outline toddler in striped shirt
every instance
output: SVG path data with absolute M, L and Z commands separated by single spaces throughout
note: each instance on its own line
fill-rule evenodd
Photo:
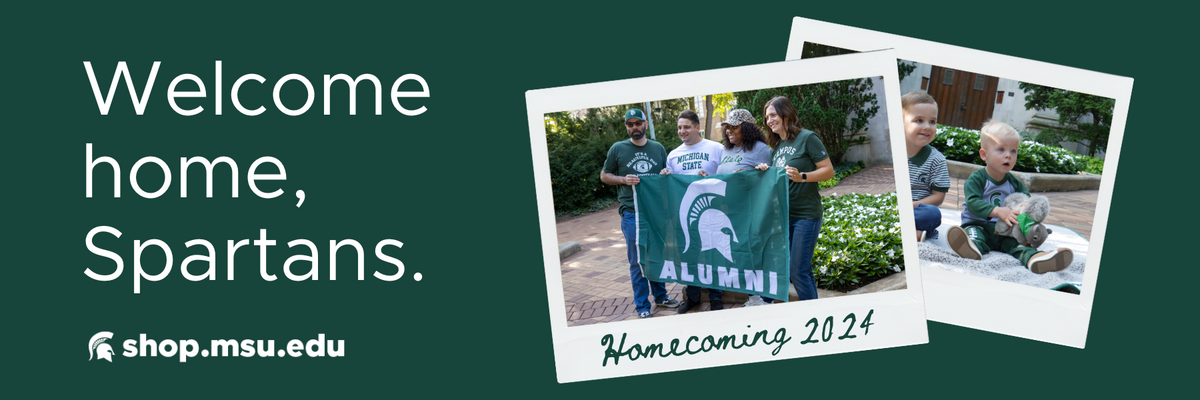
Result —
M 937 229 L 941 223 L 941 213 L 938 207 L 943 202 L 950 185 L 946 159 L 941 152 L 929 145 L 937 133 L 936 125 L 938 112 L 937 102 L 928 93 L 920 91 L 912 91 L 901 97 L 911 192 L 912 196 L 917 241 L 937 238 Z

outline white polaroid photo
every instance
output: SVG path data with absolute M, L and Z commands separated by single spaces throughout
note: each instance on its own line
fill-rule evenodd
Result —
M 579 116 L 606 111 L 622 117 L 609 131 L 629 142 L 631 137 L 623 123 L 641 123 L 624 118 L 635 104 L 659 127 L 654 136 L 658 142 L 677 135 L 678 109 L 666 110 L 670 102 L 709 108 L 705 97 L 734 94 L 843 81 L 870 82 L 879 108 L 872 125 L 850 135 L 859 138 L 847 159 L 886 160 L 887 164 L 871 164 L 821 193 L 824 199 L 907 199 L 911 195 L 905 182 L 908 172 L 904 163 L 890 163 L 904 153 L 899 118 L 888 117 L 900 108 L 895 52 L 886 49 L 850 55 L 649 77 L 528 91 L 526 95 L 534 175 L 556 372 L 560 383 L 786 359 L 928 343 L 921 269 L 915 256 L 917 241 L 899 233 L 913 230 L 912 215 L 896 205 L 859 212 L 890 212 L 898 222 L 845 225 L 837 232 L 851 237 L 890 232 L 896 237 L 894 248 L 873 253 L 867 258 L 882 259 L 895 255 L 894 274 L 846 293 L 820 290 L 817 300 L 787 302 L 749 307 L 727 301 L 719 311 L 706 304 L 681 315 L 676 309 L 653 305 L 652 318 L 641 318 L 632 299 L 631 267 L 617 209 L 608 209 L 564 222 L 556 221 L 555 186 L 564 184 L 567 167 L 553 168 L 547 140 Z M 698 112 L 714 130 L 701 133 L 720 143 L 723 139 L 720 121 L 734 120 L 736 101 L 709 117 L 707 112 Z M 894 194 L 854 194 L 851 185 L 868 170 Z M 570 157 L 606 159 L 612 140 L 590 154 Z M 680 300 L 683 281 L 664 284 L 673 299 Z M 584 171 L 582 179 L 600 179 L 601 168 Z M 819 246 L 813 251 L 826 255 L 837 250 Z M 825 223 L 837 219 L 826 210 Z M 766 107 L 752 112 L 763 117 Z M 724 300 L 734 291 L 726 287 Z M 815 268 L 820 275 L 833 272 Z
M 997 246 L 977 261 L 962 257 L 983 251 L 950 227 L 959 225 L 970 208 L 964 205 L 967 193 L 988 193 L 964 182 L 979 167 L 966 162 L 948 161 L 952 185 L 939 210 L 943 216 L 937 239 L 921 243 L 919 253 L 926 297 L 926 314 L 930 320 L 1080 348 L 1085 346 L 1124 128 L 1134 79 L 797 17 L 793 22 L 786 60 L 806 59 L 805 46 L 821 45 L 856 51 L 894 49 L 897 59 L 910 65 L 913 74 L 899 82 L 903 93 L 922 90 L 937 99 L 939 123 L 951 126 L 940 129 L 933 147 L 968 158 L 967 150 L 978 152 L 980 122 L 995 119 L 1021 132 L 1023 147 L 1036 171 L 1015 173 L 1031 194 L 1049 197 L 1050 213 L 1041 223 L 1050 233 L 1036 241 L 1037 232 L 1029 229 L 1026 243 L 1041 254 L 1022 265 L 1021 250 Z M 1048 107 L 1043 94 L 1052 93 L 1065 96 L 1085 96 L 1098 103 L 1108 101 L 1106 110 L 1082 114 L 1076 109 Z M 1088 157 L 1078 157 L 1079 153 L 1094 155 L 1103 168 L 1100 176 L 1069 171 L 1082 168 Z M 1107 124 L 1106 147 L 1102 136 L 1089 136 Z M 898 106 L 892 116 L 901 124 L 902 112 Z M 971 139 L 972 150 L 961 147 Z M 1042 167 L 1058 170 L 1043 174 Z M 1027 102 L 1036 106 L 1026 111 Z

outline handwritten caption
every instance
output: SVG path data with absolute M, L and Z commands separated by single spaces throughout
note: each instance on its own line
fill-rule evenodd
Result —
M 606 334 L 601 338 L 600 345 L 605 347 L 601 367 L 606 367 L 611 359 L 613 365 L 618 365 L 623 357 L 631 361 L 646 358 L 693 355 L 718 350 L 737 350 L 759 346 L 772 346 L 771 356 L 777 356 L 784 345 L 791 341 L 792 337 L 787 334 L 786 328 L 780 327 L 773 333 L 765 328 L 756 332 L 721 336 L 708 335 L 703 337 L 691 336 L 685 339 L 675 338 L 666 343 L 635 343 L 626 348 L 627 334 L 623 333 L 618 344 L 613 334 Z M 848 314 L 841 320 L 846 326 L 844 333 L 836 338 L 832 336 L 841 328 L 835 326 L 835 317 L 829 315 L 823 320 L 813 317 L 805 324 L 805 328 L 812 327 L 807 338 L 799 343 L 802 345 L 853 339 L 869 334 L 870 327 L 875 324 L 871 322 L 874 311 L 872 308 L 860 322 L 855 313 Z

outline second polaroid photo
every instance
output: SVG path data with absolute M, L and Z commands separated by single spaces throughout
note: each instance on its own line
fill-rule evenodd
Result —
M 909 168 L 915 231 L 910 233 L 920 241 L 918 255 L 925 272 L 927 315 L 932 320 L 1082 348 L 1085 344 L 1114 181 L 1133 79 L 796 17 L 786 59 L 808 59 L 888 48 L 896 49 L 901 92 L 901 113 L 892 117 L 902 119 Z

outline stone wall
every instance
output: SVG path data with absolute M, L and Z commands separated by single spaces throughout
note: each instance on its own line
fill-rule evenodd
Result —
M 844 161 L 861 161 L 868 165 L 877 164 L 891 164 L 893 160 L 890 144 L 891 136 L 888 121 L 889 116 L 886 104 L 886 98 L 884 92 L 884 83 L 882 78 L 870 78 L 873 83 L 872 93 L 876 94 L 879 107 L 879 112 L 869 121 L 865 131 L 858 134 L 867 136 L 868 143 L 854 146 L 847 151 Z M 901 133 L 895 140 L 904 140 Z

